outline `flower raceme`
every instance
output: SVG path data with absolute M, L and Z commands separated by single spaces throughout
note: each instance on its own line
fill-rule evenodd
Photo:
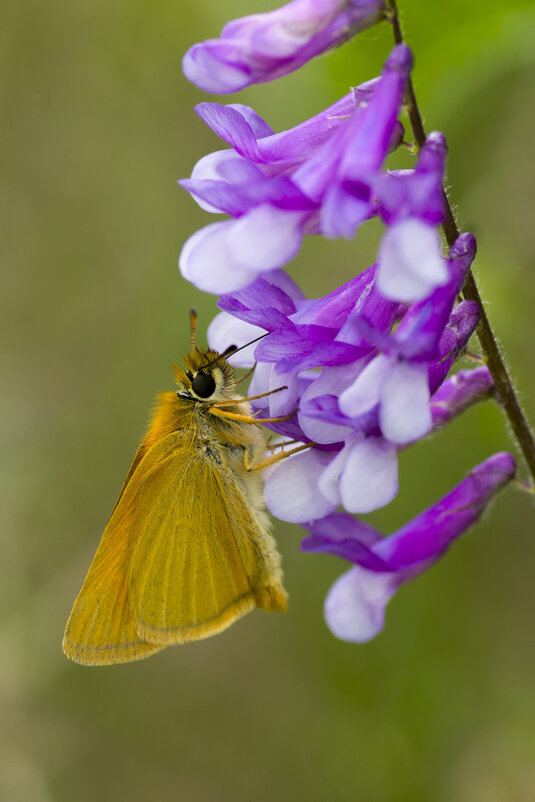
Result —
M 311 533 L 301 544 L 305 552 L 327 552 L 352 563 L 353 567 L 339 578 L 330 591 L 325 602 L 325 614 L 328 625 L 335 635 L 345 640 L 360 642 L 373 638 L 383 627 L 386 604 L 400 586 L 429 568 L 448 548 L 455 540 L 475 523 L 495 494 L 515 475 L 515 461 L 511 454 L 501 453 L 493 456 L 472 470 L 464 480 L 447 495 L 395 533 L 385 537 L 370 526 L 346 514 L 340 513 L 331 514 L 307 526 Z
M 284 133 L 274 134 L 252 109 L 242 106 L 225 106 L 205 103 L 197 107 L 197 113 L 233 149 L 214 152 L 199 161 L 190 178 L 179 182 L 208 212 L 228 214 L 232 219 L 210 224 L 194 234 L 184 245 L 179 263 L 182 274 L 202 290 L 219 294 L 233 292 L 250 284 L 259 276 L 283 266 L 298 253 L 305 233 L 352 237 L 361 223 L 378 212 L 375 189 L 386 155 L 401 142 L 403 130 L 398 118 L 406 81 L 412 65 L 412 55 L 405 45 L 394 48 L 386 62 L 381 77 L 358 88 L 312 119 Z M 411 191 L 412 183 L 399 179 L 405 189 Z
M 212 39 L 196 44 L 188 50 L 183 60 L 183 70 L 186 77 L 200 88 L 208 92 L 221 93 L 234 92 L 255 83 L 265 83 L 296 70 L 314 57 L 338 45 L 379 21 L 384 16 L 385 6 L 383 0 L 294 0 L 272 12 L 256 14 L 232 21 L 225 26 L 219 39 Z
M 288 389 L 254 403 L 271 416 L 286 415 L 297 409 L 291 420 L 272 425 L 279 434 L 316 445 L 275 465 L 266 476 L 265 501 L 272 513 L 281 519 L 300 523 L 325 516 L 341 504 L 350 512 L 367 513 L 390 502 L 398 492 L 397 456 L 399 449 L 427 435 L 434 428 L 442 425 L 472 402 L 489 394 L 489 382 L 460 382 L 455 394 L 442 394 L 435 413 L 435 395 L 439 392 L 456 357 L 463 350 L 479 319 L 478 306 L 467 300 L 454 307 L 455 299 L 477 249 L 472 234 L 461 234 L 444 263 L 450 282 L 436 290 L 427 299 L 406 307 L 382 297 L 376 288 L 378 271 L 376 264 L 322 299 L 306 300 L 296 286 L 281 270 L 270 274 L 270 281 L 262 277 L 243 291 L 222 297 L 218 305 L 223 311 L 209 328 L 209 343 L 216 349 L 231 341 L 241 344 L 267 330 L 268 334 L 252 353 L 241 352 L 241 366 L 258 363 L 249 390 L 252 396 L 286 385 Z
M 404 43 L 391 50 L 379 77 L 362 84 L 311 119 L 278 134 L 251 108 L 240 104 L 199 103 L 195 112 L 227 146 L 202 158 L 181 185 L 206 212 L 229 216 L 197 231 L 184 245 L 178 264 L 183 276 L 204 291 L 220 295 L 220 312 L 208 329 L 209 346 L 221 352 L 232 342 L 241 347 L 262 335 L 264 339 L 229 358 L 236 367 L 256 367 L 248 390 L 261 417 L 281 419 L 268 424 L 277 435 L 307 447 L 267 468 L 264 494 L 267 507 L 279 519 L 304 524 L 312 533 L 303 543 L 304 551 L 333 553 L 354 565 L 330 590 L 325 609 L 328 624 L 336 636 L 353 641 L 366 641 L 382 629 L 385 606 L 398 587 L 428 568 L 454 540 L 475 523 L 496 492 L 515 474 L 512 455 L 498 453 L 476 468 L 444 498 L 388 538 L 347 513 L 364 514 L 387 505 L 398 493 L 398 452 L 443 427 L 472 404 L 490 397 L 494 387 L 486 366 L 450 373 L 481 318 L 477 302 L 458 299 L 477 249 L 472 234 L 460 234 L 444 257 L 437 228 L 445 219 L 443 187 L 447 148 L 442 132 L 428 134 L 413 169 L 385 170 L 385 158 L 403 142 L 404 130 L 399 118 L 412 65 L 412 53 Z M 224 27 L 220 38 L 194 45 L 183 59 L 187 78 L 208 91 L 229 92 L 284 75 L 385 17 L 386 3 L 372 0 L 294 0 L 276 11 L 238 19 Z M 362 224 L 375 216 L 385 225 L 375 263 L 323 297 L 308 300 L 283 268 L 299 253 L 304 235 L 353 238 Z M 285 449 L 278 439 L 273 448 Z

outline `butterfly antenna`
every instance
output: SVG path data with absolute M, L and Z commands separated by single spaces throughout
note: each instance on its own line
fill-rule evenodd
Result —
M 193 356 L 195 345 L 195 338 L 197 322 L 197 311 L 192 307 L 189 313 L 190 324 L 191 338 L 191 352 Z
M 220 359 L 233 355 L 238 352 L 259 341 L 267 336 L 269 332 L 266 333 L 239 347 L 234 346 L 236 345 L 231 345 L 227 348 L 215 358 L 208 363 L 202 366 L 202 369 L 209 367 Z

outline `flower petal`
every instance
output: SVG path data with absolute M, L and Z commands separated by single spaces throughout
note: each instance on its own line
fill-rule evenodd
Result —
M 292 259 L 300 249 L 303 236 L 303 213 L 289 212 L 278 209 L 268 204 L 263 204 L 253 209 L 235 222 L 229 236 L 229 248 L 234 257 L 240 264 L 257 273 L 269 271 L 282 266 Z
M 184 244 L 179 261 L 179 267 L 182 275 L 200 289 L 210 293 L 218 294 L 231 292 L 246 286 L 256 279 L 258 273 L 238 262 L 229 247 L 229 236 L 237 222 L 230 220 L 211 224 L 194 233 Z
M 426 365 L 412 364 L 401 360 L 392 369 L 381 387 L 381 401 L 379 415 L 379 419 L 381 430 L 385 438 L 391 442 L 399 444 L 408 443 L 419 439 L 428 434 L 432 427 L 432 419 L 429 401 L 430 397 L 427 369 Z
M 339 400 L 339 405 L 342 412 L 350 418 L 355 418 L 368 412 L 378 404 L 382 385 L 388 376 L 393 367 L 391 359 L 383 354 L 372 360 L 361 372 L 350 386 L 341 393 Z
M 323 517 L 334 510 L 335 506 L 318 490 L 318 478 L 332 458 L 330 454 L 313 449 L 309 449 L 281 461 L 268 471 L 264 491 L 266 506 L 273 515 L 285 521 L 298 523 Z
M 449 275 L 440 254 L 440 239 L 436 229 L 417 219 L 409 218 L 396 223 L 384 233 L 379 250 L 379 267 L 377 275 L 377 285 L 379 290 L 385 297 L 402 302 L 410 302 L 423 299 L 436 287 L 448 283 Z
M 233 344 L 240 348 L 265 333 L 263 329 L 233 317 L 225 312 L 221 312 L 213 319 L 208 328 L 207 337 L 209 346 L 220 353 Z M 256 342 L 226 359 L 234 366 L 246 368 L 252 367 L 255 361 L 254 354 Z
M 351 446 L 340 482 L 341 497 L 345 509 L 354 513 L 367 513 L 380 508 L 392 501 L 398 491 L 398 477 L 397 450 L 396 446 L 381 438 L 369 437 Z
M 386 605 L 405 579 L 403 574 L 377 573 L 355 566 L 339 578 L 331 588 L 326 598 L 324 611 L 327 624 L 334 635 L 343 640 L 354 642 L 365 642 L 376 636 L 383 629 Z
M 449 493 L 394 534 L 384 539 L 374 546 L 375 553 L 390 564 L 396 570 L 414 569 L 419 571 L 428 564 L 428 560 L 436 560 L 455 539 L 475 523 L 493 497 L 514 475 L 516 468 L 514 457 L 507 453 L 497 453 L 473 469 L 463 481 Z

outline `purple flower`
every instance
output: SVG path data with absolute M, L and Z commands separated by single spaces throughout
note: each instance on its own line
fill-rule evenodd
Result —
M 349 418 L 356 418 L 378 407 L 379 426 L 384 437 L 391 442 L 402 444 L 417 440 L 431 430 L 433 423 L 430 405 L 429 362 L 438 359 L 440 340 L 450 316 L 456 296 L 459 291 L 476 252 L 475 238 L 467 233 L 460 236 L 450 250 L 449 258 L 442 266 L 449 280 L 446 285 L 435 290 L 428 298 L 415 304 L 406 312 L 395 334 L 386 337 L 384 333 L 368 331 L 368 338 L 381 344 L 384 352 L 371 361 L 339 397 L 339 410 Z M 381 268 L 380 262 L 377 274 L 378 285 Z
M 253 403 L 271 417 L 297 412 L 289 421 L 273 425 L 274 430 L 299 441 L 317 443 L 314 447 L 279 463 L 268 472 L 265 487 L 266 505 L 275 516 L 296 523 L 324 516 L 341 504 L 350 512 L 367 513 L 390 502 L 398 492 L 397 454 L 400 446 L 414 442 L 482 395 L 472 382 L 464 382 L 457 395 L 451 393 L 446 407 L 434 405 L 434 397 L 460 351 L 464 348 L 479 319 L 478 305 L 468 300 L 451 309 L 475 251 L 475 241 L 471 234 L 462 234 L 451 249 L 446 265 L 450 283 L 408 308 L 383 298 L 376 290 L 376 265 L 323 298 L 308 301 L 282 271 L 270 272 L 270 280 L 260 278 L 244 290 L 221 298 L 218 306 L 223 310 L 209 329 L 210 346 L 221 349 L 232 341 L 240 345 L 266 331 L 267 335 L 248 356 L 247 364 L 258 363 L 249 391 L 252 396 L 286 385 L 288 389 Z
M 476 522 L 493 497 L 515 474 L 515 460 L 511 454 L 501 453 L 493 456 L 474 469 L 453 491 L 392 535 L 384 537 L 370 526 L 345 514 L 332 514 L 307 526 L 312 534 L 302 542 L 303 551 L 331 553 L 353 563 L 353 567 L 339 578 L 330 591 L 325 601 L 325 615 L 329 628 L 338 638 L 356 642 L 366 641 L 376 636 L 383 628 L 386 605 L 401 585 L 426 570 L 445 552 L 452 542 Z
M 318 378 L 309 378 L 299 399 L 298 424 L 307 439 L 322 445 L 296 455 L 277 464 L 266 474 L 265 497 L 268 508 L 276 517 L 293 522 L 304 522 L 332 512 L 341 504 L 350 512 L 366 513 L 387 505 L 398 493 L 397 455 L 400 445 L 387 440 L 381 432 L 376 408 L 355 417 L 347 417 L 340 409 L 339 400 L 344 391 L 366 366 L 366 359 L 361 359 L 350 365 L 325 367 Z M 433 396 L 459 352 L 464 348 L 479 319 L 477 305 L 467 300 L 454 310 L 440 340 L 438 359 L 428 365 L 428 375 L 431 415 L 433 415 Z M 399 409 L 400 414 L 405 411 L 411 421 L 413 412 Z M 454 409 L 449 409 L 449 420 L 455 415 Z M 459 399 L 457 409 L 461 412 L 463 405 Z M 472 391 L 469 385 L 467 395 Z
M 433 422 L 435 428 L 449 422 L 453 417 L 457 416 L 474 403 L 491 397 L 493 389 L 493 381 L 487 366 L 480 366 L 474 369 L 460 371 L 452 376 L 443 383 L 434 395 L 431 403 Z
M 410 50 L 402 44 L 394 49 L 387 60 L 380 80 L 361 88 L 303 125 L 279 135 L 271 135 L 265 123 L 248 107 L 225 107 L 214 104 L 201 104 L 197 112 L 236 150 L 213 153 L 199 162 L 190 178 L 179 182 L 208 211 L 226 213 L 234 219 L 212 224 L 195 233 L 185 244 L 179 262 L 181 273 L 199 288 L 213 293 L 229 293 L 246 287 L 258 277 L 282 266 L 292 259 L 300 249 L 304 233 L 323 233 L 334 236 L 352 236 L 360 222 L 376 213 L 373 187 L 389 148 L 399 142 L 398 112 L 412 61 Z
M 183 74 L 197 86 L 209 92 L 226 93 L 237 91 L 254 83 L 264 83 L 294 71 L 312 58 L 341 43 L 374 24 L 382 18 L 385 7 L 383 0 L 295 0 L 271 12 L 256 14 L 231 21 L 223 29 L 219 39 L 211 39 L 195 45 L 188 50 L 183 60 Z
M 378 288 L 386 297 L 403 302 L 410 302 L 425 298 L 437 287 L 448 283 L 449 278 L 441 257 L 440 239 L 436 227 L 443 221 L 444 211 L 442 185 L 447 148 L 444 136 L 441 132 L 432 132 L 427 138 L 414 171 L 400 171 L 389 173 L 381 177 L 376 184 L 380 212 L 388 227 L 382 239 L 379 251 L 380 270 L 378 276 Z
M 381 79 L 374 90 L 371 100 L 341 128 L 335 134 L 318 153 L 296 171 L 294 181 L 309 197 L 321 203 L 319 230 L 326 236 L 352 237 L 360 223 L 374 213 L 374 191 L 384 159 L 396 140 L 396 123 L 407 79 L 412 68 L 413 59 L 410 49 L 404 45 L 398 45 L 391 52 L 383 68 Z

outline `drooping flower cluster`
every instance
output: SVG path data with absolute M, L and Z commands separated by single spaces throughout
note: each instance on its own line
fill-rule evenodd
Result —
M 234 92 L 255 83 L 262 83 L 270 81 L 294 71 L 313 57 L 341 43 L 380 20 L 385 10 L 384 0 L 294 0 L 280 9 L 235 20 L 225 26 L 219 39 L 213 39 L 194 45 L 186 54 L 183 61 L 184 74 L 199 87 L 209 92 L 222 93 Z
M 309 121 L 278 134 L 248 106 L 201 103 L 195 111 L 229 147 L 207 155 L 196 164 L 190 178 L 179 182 L 207 212 L 229 216 L 196 232 L 185 244 L 179 262 L 183 276 L 205 291 L 218 294 L 221 312 L 208 329 L 210 346 L 223 351 L 231 342 L 241 346 L 263 334 L 263 340 L 234 357 L 235 366 L 256 366 L 248 395 L 284 389 L 254 402 L 262 417 L 282 418 L 269 426 L 281 436 L 309 447 L 276 463 L 266 472 L 265 499 L 269 510 L 280 519 L 305 524 L 312 533 L 302 547 L 307 551 L 329 551 L 355 564 L 333 588 L 326 602 L 327 622 L 337 636 L 358 641 L 374 636 L 381 628 L 385 604 L 399 586 L 425 569 L 476 520 L 495 492 L 513 476 L 516 467 L 511 455 L 497 455 L 479 466 L 449 495 L 388 539 L 346 513 L 368 513 L 389 503 L 398 492 L 398 452 L 431 433 L 493 390 L 487 367 L 448 374 L 479 322 L 479 307 L 472 301 L 457 301 L 477 248 L 472 234 L 462 234 L 444 256 L 437 228 L 444 218 L 443 183 L 447 146 L 442 133 L 430 133 L 412 170 L 385 171 L 385 157 L 403 141 L 404 130 L 399 118 L 413 56 L 407 46 L 398 44 L 389 54 L 380 77 L 362 84 Z M 193 46 L 184 59 L 185 74 L 202 88 L 223 93 L 279 77 L 381 18 L 385 4 L 350 0 L 294 0 L 281 9 L 229 23 L 220 38 Z M 319 299 L 307 299 L 283 268 L 298 253 L 305 235 L 353 238 L 363 222 L 378 216 L 385 225 L 375 264 Z

